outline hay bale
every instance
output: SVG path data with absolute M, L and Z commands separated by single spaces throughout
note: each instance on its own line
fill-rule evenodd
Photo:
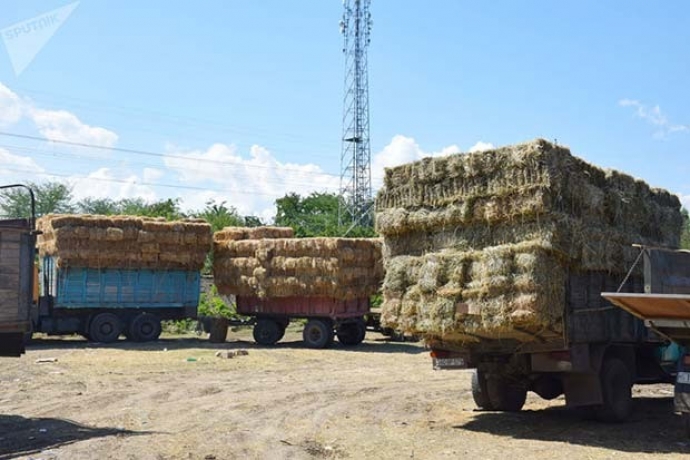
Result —
M 303 238 L 230 239 L 224 228 L 223 234 L 214 237 L 214 278 L 221 294 L 268 297 L 303 296 L 324 296 L 339 299 L 350 299 L 370 296 L 378 290 L 383 272 L 381 251 L 383 242 L 379 239 Z M 263 232 L 253 235 L 267 235 Z
M 666 247 L 678 247 L 682 220 L 678 198 L 617 171 L 603 170 L 572 156 L 567 149 L 541 139 L 529 143 L 482 152 L 427 159 L 386 170 L 384 186 L 379 192 L 376 203 L 376 229 L 384 237 L 385 275 L 382 320 L 385 326 L 445 339 L 465 340 L 469 337 L 526 337 L 546 331 L 556 333 L 561 330 L 566 291 L 573 273 L 604 274 L 611 279 L 622 278 L 637 255 L 632 243 Z M 568 295 L 578 296 L 583 293 L 571 287 Z
M 210 225 L 198 220 L 185 220 L 168 222 L 164 219 L 133 216 L 64 215 L 47 215 L 37 220 L 37 228 L 43 233 L 39 235 L 37 245 L 41 256 L 47 255 L 56 257 L 58 266 L 65 266 L 99 268 L 137 268 L 199 270 L 202 268 L 212 240 Z
M 294 230 L 289 227 L 278 227 L 264 226 L 262 227 L 226 227 L 219 231 L 214 233 L 213 237 L 214 241 L 223 241 L 252 240 L 268 238 L 294 238 Z

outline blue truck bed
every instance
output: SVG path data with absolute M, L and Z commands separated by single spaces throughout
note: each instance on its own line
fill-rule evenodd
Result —
M 93 308 L 108 309 L 134 308 L 147 309 L 175 308 L 196 309 L 199 301 L 200 289 L 200 273 L 195 271 L 138 269 L 83 268 L 75 267 L 57 268 L 53 258 L 47 256 L 43 261 L 44 289 L 49 290 L 48 294 L 53 295 L 53 308 L 66 309 L 89 309 Z

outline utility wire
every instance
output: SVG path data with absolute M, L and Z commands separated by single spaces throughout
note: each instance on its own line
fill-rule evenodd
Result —
M 214 160 L 202 158 L 191 158 L 183 155 L 167 154 L 142 150 L 92 144 L 62 140 L 48 139 L 43 137 L 0 131 L 0 136 L 29 140 L 53 143 L 78 147 L 95 149 L 107 151 L 124 153 L 162 158 L 170 158 L 193 162 L 201 162 L 228 166 L 238 164 L 219 160 Z M 339 174 L 309 172 L 294 168 L 262 165 L 254 165 L 242 163 L 242 167 L 266 169 L 275 169 L 300 173 L 311 175 L 319 175 L 330 176 L 334 178 L 340 178 Z

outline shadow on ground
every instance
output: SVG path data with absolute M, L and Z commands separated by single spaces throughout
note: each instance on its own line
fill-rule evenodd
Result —
M 678 453 L 690 454 L 690 442 L 684 431 L 681 418 L 673 413 L 673 398 L 663 398 L 635 398 L 635 409 L 632 417 L 627 423 L 609 424 L 586 419 L 582 414 L 564 407 L 556 407 L 535 411 L 525 411 L 517 413 L 502 413 L 490 412 L 480 413 L 467 423 L 452 428 L 485 433 L 522 440 L 551 441 L 594 447 L 629 453 L 648 453 L 655 454 Z
M 109 344 L 95 343 L 74 336 L 63 339 L 55 337 L 38 336 L 32 339 L 31 343 L 27 345 L 27 350 L 65 350 L 90 348 L 95 349 L 101 348 L 112 349 L 144 351 L 159 351 L 163 349 L 173 350 L 195 348 L 220 350 L 242 348 L 251 349 L 255 348 L 259 349 L 304 349 L 308 348 L 302 340 L 291 340 L 289 337 L 272 346 L 261 346 L 252 341 L 237 339 L 230 339 L 223 343 L 212 343 L 205 336 L 193 337 L 186 336 L 161 338 L 154 342 L 139 343 L 122 340 Z M 343 346 L 336 340 L 330 349 L 335 350 L 353 352 L 398 353 L 418 354 L 426 351 L 420 343 L 392 341 L 381 338 L 371 338 L 367 335 L 367 340 L 356 346 Z
M 30 455 L 76 442 L 96 438 L 111 436 L 127 436 L 143 434 L 148 434 L 113 428 L 96 428 L 85 426 L 69 420 L 50 418 L 27 418 L 16 415 L 0 415 L 0 460 L 4 460 L 23 455 Z

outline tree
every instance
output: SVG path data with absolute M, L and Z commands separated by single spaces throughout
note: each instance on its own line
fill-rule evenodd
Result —
M 211 225 L 213 232 L 218 231 L 225 227 L 232 226 L 245 226 L 245 222 L 234 207 L 230 206 L 227 206 L 225 201 L 217 203 L 211 200 L 206 203 L 204 210 L 195 214 L 195 217 L 204 219 Z
M 179 199 L 169 199 L 157 201 L 150 203 L 141 198 L 125 198 L 118 200 L 114 200 L 107 198 L 92 198 L 88 197 L 80 201 L 77 205 L 77 209 L 84 214 L 121 215 L 146 216 L 149 217 L 163 217 L 171 221 L 185 216 L 179 208 Z
M 72 202 L 72 190 L 70 186 L 59 182 L 50 182 L 40 183 L 29 182 L 25 184 L 33 190 L 35 197 L 35 202 L 36 215 L 40 216 L 51 213 L 69 213 L 74 212 L 75 208 Z M 3 216 L 17 218 L 28 218 L 31 214 L 31 203 L 30 196 L 27 190 L 23 188 L 12 188 L 0 190 L 0 212 L 2 212 Z
M 292 227 L 295 231 L 295 235 L 299 237 L 326 236 L 343 236 L 347 231 L 347 236 L 374 236 L 373 229 L 365 227 L 355 227 L 351 229 L 344 226 L 339 226 L 338 219 L 338 212 L 341 199 L 337 194 L 312 192 L 309 196 L 303 198 L 295 193 L 288 194 L 276 201 L 276 225 Z

